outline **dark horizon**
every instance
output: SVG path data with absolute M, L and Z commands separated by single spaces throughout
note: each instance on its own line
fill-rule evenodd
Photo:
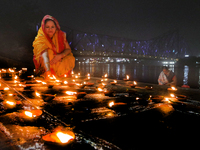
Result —
M 32 43 L 37 33 L 36 30 L 36 25 L 41 22 L 44 15 L 49 14 L 55 17 L 59 22 L 61 26 L 61 29 L 69 28 L 86 32 L 123 38 L 137 40 L 148 40 L 159 36 L 169 31 L 178 29 L 180 34 L 184 38 L 188 45 L 188 51 L 191 55 L 196 56 L 200 55 L 200 44 L 198 40 L 200 37 L 200 25 L 199 27 L 200 20 L 199 13 L 200 15 L 199 3 L 195 1 L 186 1 L 182 0 L 178 1 L 164 1 L 166 0 L 159 1 L 155 0 L 151 1 L 146 0 L 138 1 L 132 1 L 128 0 L 122 1 L 117 0 L 113 1 L 96 1 L 90 0 L 84 1 L 78 0 L 76 1 L 72 0 L 62 1 L 62 2 L 50 0 L 46 1 L 32 1 L 28 0 L 24 1 L 6 0 L 1 0 L 0 5 L 1 9 L 0 14 L 1 14 L 0 29 L 1 33 L 0 37 L 1 41 L 1 57 L 12 59 L 16 61 L 21 61 L 26 63 L 32 61 Z

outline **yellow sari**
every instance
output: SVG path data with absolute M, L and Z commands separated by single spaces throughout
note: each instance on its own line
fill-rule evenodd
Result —
M 35 39 L 33 43 L 33 47 L 34 47 L 33 51 L 34 55 L 33 60 L 35 65 L 36 71 L 39 74 L 43 74 L 44 72 L 44 65 L 41 60 L 41 55 L 43 52 L 47 50 L 48 51 L 49 61 L 50 61 L 55 57 L 53 56 L 62 52 L 66 49 L 71 49 L 66 39 L 66 35 L 62 30 L 61 32 L 60 27 L 56 19 L 51 16 L 47 15 L 43 18 L 41 26 Z M 51 73 L 57 76 L 61 77 L 70 73 L 73 68 L 74 68 L 75 64 L 75 59 L 72 53 L 71 53 L 66 56 L 60 61 L 50 66 Z M 56 27 L 57 29 L 52 39 L 48 37 L 48 36 L 44 31 L 44 24 L 46 19 L 50 19 L 54 21 L 56 23 Z

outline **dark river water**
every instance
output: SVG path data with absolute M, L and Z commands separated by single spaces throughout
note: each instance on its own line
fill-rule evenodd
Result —
M 111 64 L 103 63 L 91 63 L 93 64 L 87 63 L 79 63 L 77 62 L 75 67 L 74 70 L 76 72 L 80 72 L 82 76 L 83 75 L 87 75 L 85 74 L 90 73 L 92 77 L 101 77 L 106 73 L 108 74 L 108 78 L 118 79 L 122 79 L 126 77 L 126 75 L 130 75 L 130 80 L 135 80 L 139 82 L 143 82 L 157 84 L 157 80 L 159 75 L 162 70 L 162 66 L 155 66 L 146 64 L 146 65 L 142 64 L 120 63 L 109 63 Z M 188 85 L 192 88 L 199 88 L 200 86 L 200 66 L 189 66 L 185 65 L 179 66 L 171 65 L 170 64 L 169 69 L 176 73 L 177 79 L 177 85 L 180 86 L 184 85 Z

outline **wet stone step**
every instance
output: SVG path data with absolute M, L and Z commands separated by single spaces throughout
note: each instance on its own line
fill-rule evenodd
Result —
M 31 75 L 20 73 L 16 70 L 13 71 L 8 69 L 5 75 L 1 73 L 5 70 L 1 70 L 0 103 L 0 130 L 1 146 L 6 142 L 5 148 L 53 150 L 51 149 L 145 149 L 149 148 L 158 149 L 168 148 L 183 148 L 187 147 L 191 148 L 196 145 L 195 138 L 199 133 L 200 104 L 198 100 L 197 90 L 187 89 L 176 87 L 176 90 L 172 91 L 172 87 L 153 85 L 126 80 L 118 80 L 114 81 L 106 77 L 98 78 L 79 76 L 73 76 L 69 78 L 54 78 L 50 81 L 46 81 L 40 77 L 35 77 Z M 8 140 L 2 140 L 4 136 Z

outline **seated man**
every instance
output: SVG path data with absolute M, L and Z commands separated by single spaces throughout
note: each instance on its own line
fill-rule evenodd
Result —
M 164 70 L 160 73 L 158 80 L 159 85 L 174 85 L 175 86 L 177 81 L 176 76 L 173 72 L 168 69 L 169 68 L 165 66 L 164 65 L 162 69 Z
M 61 77 L 67 75 L 69 76 L 71 72 L 75 65 L 75 59 L 71 51 L 71 49 L 66 39 L 66 35 L 62 30 L 61 32 L 59 24 L 58 22 L 54 17 L 47 15 L 43 18 L 41 26 L 35 39 L 33 43 L 34 50 L 33 48 L 34 57 L 33 59 L 35 66 L 36 70 L 36 74 L 40 75 L 44 75 L 46 80 L 48 80 L 50 76 L 55 75 L 53 76 Z

